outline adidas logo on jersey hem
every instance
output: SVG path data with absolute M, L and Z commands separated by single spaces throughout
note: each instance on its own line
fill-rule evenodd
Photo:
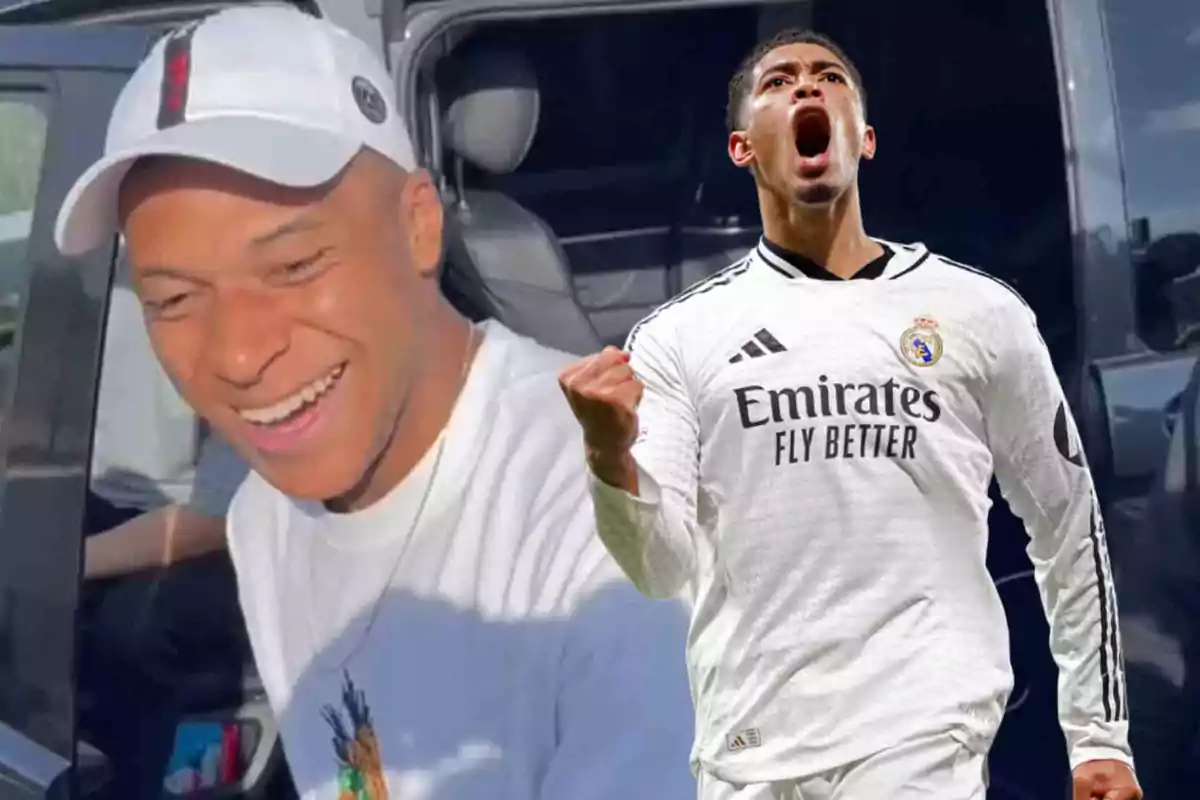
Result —
M 756 728 L 751 728 L 731 734 L 726 737 L 727 749 L 734 752 L 742 750 L 761 746 L 762 742 L 760 731 Z
M 763 328 L 754 334 L 751 340 L 742 345 L 739 351 L 729 359 L 729 363 L 738 363 L 747 357 L 756 358 L 771 354 L 784 352 L 788 349 L 777 340 L 767 329 Z

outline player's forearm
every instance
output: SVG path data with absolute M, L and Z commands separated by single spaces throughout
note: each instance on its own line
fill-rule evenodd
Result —
M 1008 440 L 1015 446 L 996 450 L 997 478 L 1013 511 L 1024 521 L 1030 540 L 1028 548 L 1050 629 L 1050 648 L 1059 671 L 1059 715 L 1072 765 L 1103 758 L 1129 761 L 1128 713 L 1115 593 L 1102 520 L 1087 465 L 1079 450 L 1066 448 L 1066 456 L 1046 432 L 1054 418 L 1055 402 L 1032 403 L 1035 420 L 1044 423 L 1019 429 L 1015 422 Z M 1064 406 L 1062 427 L 1074 430 Z
M 1125 673 L 1111 586 L 1093 579 L 1080 578 L 1074 590 L 1061 593 L 1059 602 L 1047 602 L 1047 616 L 1051 621 L 1051 640 L 1054 659 L 1059 669 L 1059 716 L 1066 740 L 1072 767 L 1089 760 L 1114 759 L 1133 763 L 1129 742 L 1128 703 L 1125 685 Z
M 633 457 L 627 450 L 615 452 L 604 451 L 588 447 L 587 459 L 588 465 L 593 475 L 605 484 L 635 496 L 639 495 L 639 486 L 636 463 Z
M 640 478 L 634 467 L 633 490 L 651 488 L 649 492 L 643 491 L 640 495 L 612 484 L 593 473 L 591 480 L 591 492 L 595 509 L 598 535 L 613 558 L 638 590 L 649 597 L 666 598 L 677 595 L 693 574 L 693 545 L 685 522 L 664 505 L 657 487 Z
M 1128 714 L 1115 593 L 1102 519 L 1078 430 L 1031 310 L 1014 304 L 998 312 L 994 334 L 998 344 L 996 358 L 990 365 L 984 412 L 988 443 L 994 458 L 996 476 L 1011 508 L 1024 522 L 1031 539 L 1029 548 L 1050 628 L 1050 646 L 1059 670 L 1059 714 L 1073 765 L 1101 757 L 1128 761 Z
M 114 577 L 164 566 L 219 550 L 225 546 L 224 518 L 203 516 L 183 507 L 171 505 L 147 512 L 108 531 L 89 537 L 85 544 L 84 578 L 89 580 Z
M 1090 761 L 1109 760 L 1122 762 L 1135 769 L 1133 756 L 1129 743 L 1129 722 L 1125 721 L 1115 723 L 1096 720 L 1078 723 L 1062 719 L 1061 724 L 1068 743 L 1069 766 L 1073 770 L 1081 764 Z
M 637 436 L 620 438 L 620 443 L 591 437 L 587 453 L 598 533 L 610 554 L 637 588 L 648 597 L 665 598 L 677 595 L 693 576 L 698 478 L 699 424 L 671 332 L 646 332 L 638 340 L 637 350 L 629 342 L 629 366 L 644 388 L 635 419 Z
M 1050 646 L 1059 671 L 1059 716 L 1067 742 L 1072 767 L 1089 760 L 1114 759 L 1132 763 L 1128 737 L 1128 708 L 1114 588 L 1104 540 L 1102 521 L 1086 474 L 1082 474 L 1071 496 L 1058 504 L 1046 503 L 1048 513 L 1031 530 L 1030 552 L 1036 566 L 1043 600 L 1050 626 Z

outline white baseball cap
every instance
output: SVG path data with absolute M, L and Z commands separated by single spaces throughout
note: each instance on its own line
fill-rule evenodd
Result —
M 137 158 L 154 155 L 187 157 L 217 163 L 279 185 L 311 188 L 333 179 L 363 147 L 373 149 L 406 170 L 416 167 L 411 141 L 395 106 L 395 89 L 385 67 L 361 40 L 328 22 L 287 6 L 264 5 L 229 9 L 175 30 L 157 42 L 121 92 L 109 121 L 103 157 L 83 174 L 68 193 L 57 219 L 55 239 L 65 255 L 80 255 L 112 238 L 118 227 L 118 193 L 123 178 Z

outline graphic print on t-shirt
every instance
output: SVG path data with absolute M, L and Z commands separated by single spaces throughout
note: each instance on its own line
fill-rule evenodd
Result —
M 327 704 L 322 707 L 322 716 L 329 724 L 334 732 L 333 744 L 339 767 L 339 791 L 337 800 L 388 800 L 389 794 L 384 772 L 380 744 L 373 726 L 365 694 L 356 688 L 348 672 L 345 672 L 341 701 L 345 711 L 345 718 L 335 704 Z

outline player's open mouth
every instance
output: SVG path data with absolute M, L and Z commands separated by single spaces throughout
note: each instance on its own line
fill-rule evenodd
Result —
M 801 157 L 808 159 L 818 157 L 827 151 L 831 140 L 831 124 L 827 112 L 819 106 L 808 106 L 793 113 L 792 124 L 797 151 Z
M 255 408 L 241 408 L 238 413 L 246 421 L 258 427 L 271 427 L 282 426 L 300 417 L 313 407 L 337 385 L 345 371 L 346 365 L 344 361 L 322 376 L 282 399 L 267 406 Z

